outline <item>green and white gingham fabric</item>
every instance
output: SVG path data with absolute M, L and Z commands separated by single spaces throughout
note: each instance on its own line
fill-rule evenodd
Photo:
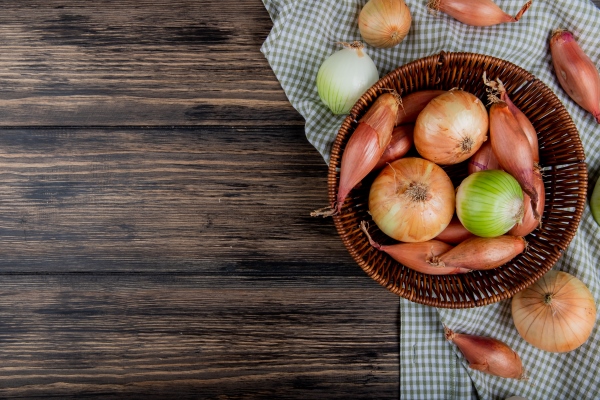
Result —
M 510 310 L 510 300 L 483 307 L 465 310 L 435 309 L 400 299 L 400 373 L 399 382 L 401 399 L 503 399 L 516 395 L 532 400 L 565 399 L 600 399 L 600 379 L 596 376 L 600 365 L 600 333 L 597 324 L 589 340 L 577 350 L 564 354 L 549 353 L 536 349 L 521 339 L 513 325 Z M 391 49 L 377 49 L 366 46 L 366 50 L 377 66 L 381 77 L 409 61 L 441 52 L 466 51 L 494 56 L 514 63 L 529 71 L 548 85 L 561 99 L 578 127 L 586 153 L 591 186 L 600 175 L 600 129 L 591 116 L 567 97 L 554 76 L 548 45 L 552 30 L 563 28 L 573 32 L 580 45 L 596 64 L 600 67 L 600 11 L 588 0 L 536 0 L 518 23 L 487 27 L 468 27 L 442 13 L 431 14 L 426 7 L 427 0 L 407 0 L 413 20 L 410 32 L 402 43 Z M 367 0 L 262 0 L 273 21 L 272 30 L 261 48 L 291 104 L 305 119 L 305 131 L 307 138 L 328 162 L 330 149 L 344 116 L 335 116 L 320 102 L 315 83 L 318 68 L 325 59 L 340 48 L 335 42 L 361 40 L 356 18 Z M 443 334 L 443 324 L 458 332 L 494 337 L 505 342 L 519 353 L 529 377 L 526 382 L 499 378 L 469 369 L 468 364 L 454 345 L 445 341 Z M 577 235 L 554 269 L 570 273 L 583 281 L 593 293 L 598 304 L 600 297 L 600 277 L 598 263 L 600 255 L 600 229 L 586 207 Z M 513 16 L 526 0 L 496 0 L 497 5 Z

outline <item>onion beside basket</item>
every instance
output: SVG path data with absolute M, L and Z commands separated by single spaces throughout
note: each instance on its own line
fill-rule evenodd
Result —
M 340 164 L 345 145 L 356 127 L 356 123 L 379 95 L 392 89 L 405 96 L 416 91 L 432 89 L 447 90 L 457 87 L 471 93 L 485 101 L 487 92 L 483 79 L 484 72 L 489 77 L 499 78 L 504 84 L 512 101 L 530 120 L 538 133 L 540 152 L 540 164 L 543 168 L 546 203 L 542 220 L 542 226 L 527 236 L 528 250 L 496 269 L 456 275 L 430 275 L 417 272 L 397 262 L 387 255 L 373 248 L 360 228 L 361 221 L 371 221 L 368 211 L 369 177 L 351 191 L 340 213 L 333 217 L 336 228 L 345 246 L 355 261 L 370 277 L 395 294 L 421 304 L 444 308 L 468 308 L 491 304 L 510 297 L 535 282 L 556 263 L 575 235 L 585 206 L 587 191 L 587 171 L 584 152 L 578 132 L 570 116 L 560 101 L 546 85 L 524 69 L 501 59 L 472 53 L 441 53 L 410 62 L 383 77 L 359 99 L 343 122 L 332 147 L 328 176 L 329 198 L 332 204 L 336 199 Z M 444 167 L 456 187 L 467 174 L 467 163 Z M 394 242 L 372 224 L 370 232 L 374 240 L 383 245 Z

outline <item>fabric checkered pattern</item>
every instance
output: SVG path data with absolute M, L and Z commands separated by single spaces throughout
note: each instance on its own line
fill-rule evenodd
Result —
M 555 354 L 538 350 L 521 339 L 513 325 L 510 310 L 510 299 L 485 307 L 463 310 L 436 309 L 400 299 L 400 399 L 504 399 L 517 394 L 530 400 L 545 399 L 600 399 L 600 380 L 596 377 L 600 359 L 598 322 L 588 341 L 578 349 L 565 354 Z M 552 30 L 563 28 L 573 32 L 579 44 L 595 63 L 600 67 L 600 11 L 591 2 L 583 0 L 536 0 L 519 22 L 489 27 L 466 26 L 442 13 L 432 14 L 426 7 L 427 0 L 407 0 L 413 21 L 410 32 L 403 42 L 391 49 L 376 49 L 366 45 L 365 50 L 375 62 L 381 77 L 407 62 L 443 51 L 450 52 L 466 51 L 494 56 L 511 62 L 529 71 L 551 88 L 563 102 L 578 128 L 586 154 L 591 188 L 600 175 L 600 129 L 591 116 L 569 99 L 554 76 L 548 44 Z M 320 100 L 315 82 L 319 65 L 339 48 L 336 42 L 361 40 L 356 18 L 367 0 L 262 0 L 273 21 L 272 30 L 261 48 L 291 104 L 305 119 L 305 132 L 308 139 L 328 163 L 332 143 L 345 116 L 334 116 Z M 494 337 L 505 342 L 520 354 L 530 380 L 520 381 L 494 377 L 468 368 L 468 363 L 455 346 L 444 339 L 443 324 L 458 332 Z M 600 277 L 598 263 L 600 252 L 600 228 L 586 207 L 577 235 L 554 268 L 567 272 L 581 279 L 593 293 L 598 304 L 600 297 Z M 521 7 L 525 0 L 495 0 L 502 10 L 513 16 Z

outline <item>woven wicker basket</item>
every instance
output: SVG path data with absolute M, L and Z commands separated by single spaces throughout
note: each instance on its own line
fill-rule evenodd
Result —
M 486 89 L 482 78 L 484 71 L 490 79 L 501 78 L 513 103 L 526 114 L 539 134 L 540 157 L 546 194 L 546 200 L 541 227 L 526 237 L 529 249 L 502 266 L 488 271 L 473 271 L 467 274 L 435 276 L 419 273 L 395 261 L 386 254 L 371 247 L 365 235 L 359 228 L 360 221 L 370 222 L 370 231 L 376 241 L 386 244 L 394 242 L 378 230 L 368 213 L 368 198 L 369 182 L 360 185 L 350 193 L 340 214 L 334 216 L 334 222 L 342 241 L 353 258 L 370 277 L 392 292 L 411 301 L 435 307 L 450 308 L 468 308 L 486 305 L 508 298 L 536 281 L 555 264 L 574 236 L 584 209 L 587 191 L 587 170 L 583 148 L 575 125 L 561 102 L 548 87 L 529 73 L 516 65 L 494 57 L 470 53 L 441 53 L 409 63 L 398 68 L 381 79 L 358 101 L 342 124 L 332 149 L 328 177 L 329 200 L 335 202 L 339 177 L 339 168 L 344 147 L 361 117 L 379 94 L 394 89 L 403 96 L 419 90 L 460 88 L 474 94 L 487 104 Z M 445 169 L 456 185 L 466 176 L 466 164 L 459 164 Z

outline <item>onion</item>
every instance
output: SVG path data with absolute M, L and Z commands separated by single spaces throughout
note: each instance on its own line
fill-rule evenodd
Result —
M 465 228 L 460 221 L 457 216 L 454 216 L 449 224 L 440 234 L 435 237 L 435 239 L 446 243 L 452 244 L 456 244 L 460 243 L 470 238 L 475 236 Z
M 489 270 L 500 266 L 506 263 L 525 250 L 527 244 L 525 240 L 521 237 L 505 235 L 494 237 L 473 237 L 465 240 L 450 250 L 438 256 L 431 257 L 428 261 L 431 265 L 435 266 L 451 268 L 462 268 L 472 270 Z
M 524 214 L 521 222 L 516 224 L 508 233 L 509 235 L 520 236 L 525 236 L 532 232 L 541 225 L 541 220 L 536 219 L 532 207 L 529 197 L 525 192 L 524 195 Z M 541 171 L 535 170 L 533 176 L 533 183 L 538 195 L 537 210 L 536 208 L 537 213 L 542 216 L 545 204 L 545 189 Z
M 524 212 L 523 201 L 523 193 L 516 179 L 506 172 L 499 170 L 486 170 L 471 174 L 464 179 L 459 186 L 456 193 L 456 214 L 465 228 L 474 234 L 481 237 L 492 237 L 502 235 L 509 231 L 515 224 L 521 221 Z
M 433 89 L 429 90 L 423 90 L 414 92 L 407 95 L 402 98 L 402 104 L 397 116 L 396 125 L 398 125 L 415 122 L 419 114 L 428 103 L 434 98 L 446 92 L 445 90 L 438 90 Z
M 374 169 L 374 170 L 378 170 L 382 168 L 387 164 L 400 158 L 407 154 L 412 147 L 413 143 L 413 136 L 414 124 L 408 124 L 397 126 L 393 129 L 391 141 L 385 150 Z M 400 109 L 397 113 L 401 113 Z
M 438 164 L 445 165 L 455 164 L 467 159 L 475 153 L 487 138 L 488 126 L 488 113 L 482 102 L 473 94 L 460 90 L 451 90 L 432 99 L 423 109 L 417 118 L 414 131 L 414 143 L 419 154 L 424 158 Z
M 409 31 L 412 21 L 409 9 L 404 0 L 369 0 L 362 9 L 358 18 L 358 24 L 361 35 L 366 42 L 373 47 L 384 48 L 389 48 L 395 46 L 405 38 Z
M 344 49 L 338 51 L 325 60 L 319 69 L 316 81 L 319 96 L 324 104 L 335 114 L 347 114 L 362 95 L 374 84 L 379 80 L 379 74 L 374 63 L 364 50 L 361 42 L 353 42 L 352 44 L 342 43 Z
M 596 313 L 596 307 L 594 298 L 584 283 L 575 277 L 565 272 L 552 270 L 547 273 L 539 280 L 529 287 L 513 296 L 511 305 L 513 321 L 518 332 L 527 342 L 540 349 L 551 352 L 567 352 L 577 348 L 587 341 L 595 325 Z
M 446 228 L 453 216 L 455 205 L 455 197 L 453 184 L 444 170 L 436 164 L 421 158 L 409 157 L 397 160 L 385 167 L 373 182 L 370 190 L 368 203 L 369 211 L 374 221 L 382 232 L 394 239 L 404 242 L 421 242 L 434 238 Z
M 436 240 L 430 240 L 422 242 L 412 243 L 398 243 L 390 245 L 382 245 L 374 241 L 368 232 L 368 228 L 364 220 L 360 226 L 363 231 L 366 235 L 371 245 L 377 250 L 385 252 L 395 260 L 409 268 L 418 272 L 433 275 L 440 275 L 457 274 L 470 272 L 470 269 L 438 266 L 432 266 L 427 260 L 433 257 L 436 257 L 452 249 L 452 245 Z
M 529 195 L 535 218 L 541 221 L 541 217 L 537 211 L 538 194 L 533 182 L 534 165 L 533 152 L 530 143 L 519 124 L 506 103 L 501 100 L 494 103 L 490 108 L 490 138 L 493 151 L 499 163 L 501 168 L 513 176 L 519 183 L 523 191 Z
M 475 370 L 505 378 L 520 379 L 518 380 L 526 379 L 520 356 L 506 344 L 496 339 L 489 337 L 484 337 L 466 334 L 456 333 L 444 326 L 444 331 L 446 339 L 456 344 L 459 349 L 465 358 L 469 363 L 469 367 Z
M 592 192 L 589 203 L 594 220 L 600 225 L 600 179 L 597 179 Z
M 504 12 L 492 0 L 430 0 L 428 4 L 429 9 L 433 11 L 440 11 L 451 16 L 462 23 L 473 26 L 489 26 L 507 23 L 517 22 L 532 4 L 531 0 L 526 2 L 514 17 Z
M 391 141 L 395 121 L 399 103 L 395 95 L 391 93 L 384 93 L 377 98 L 366 113 L 360 120 L 356 129 L 352 134 L 346 146 L 342 156 L 340 171 L 340 178 L 337 199 L 337 211 L 340 212 L 345 199 L 351 190 L 372 171 Z
M 489 141 L 484 142 L 474 155 L 470 157 L 468 165 L 468 173 L 471 174 L 475 172 L 491 169 L 500 169 L 498 161 L 492 150 L 491 141 L 487 140 Z
M 553 33 L 550 41 L 550 45 L 552 60 L 556 75 L 561 86 L 573 101 L 592 114 L 598 123 L 600 123 L 600 77 L 595 65 L 589 57 L 581 48 L 576 41 L 571 33 L 565 30 L 558 30 Z

